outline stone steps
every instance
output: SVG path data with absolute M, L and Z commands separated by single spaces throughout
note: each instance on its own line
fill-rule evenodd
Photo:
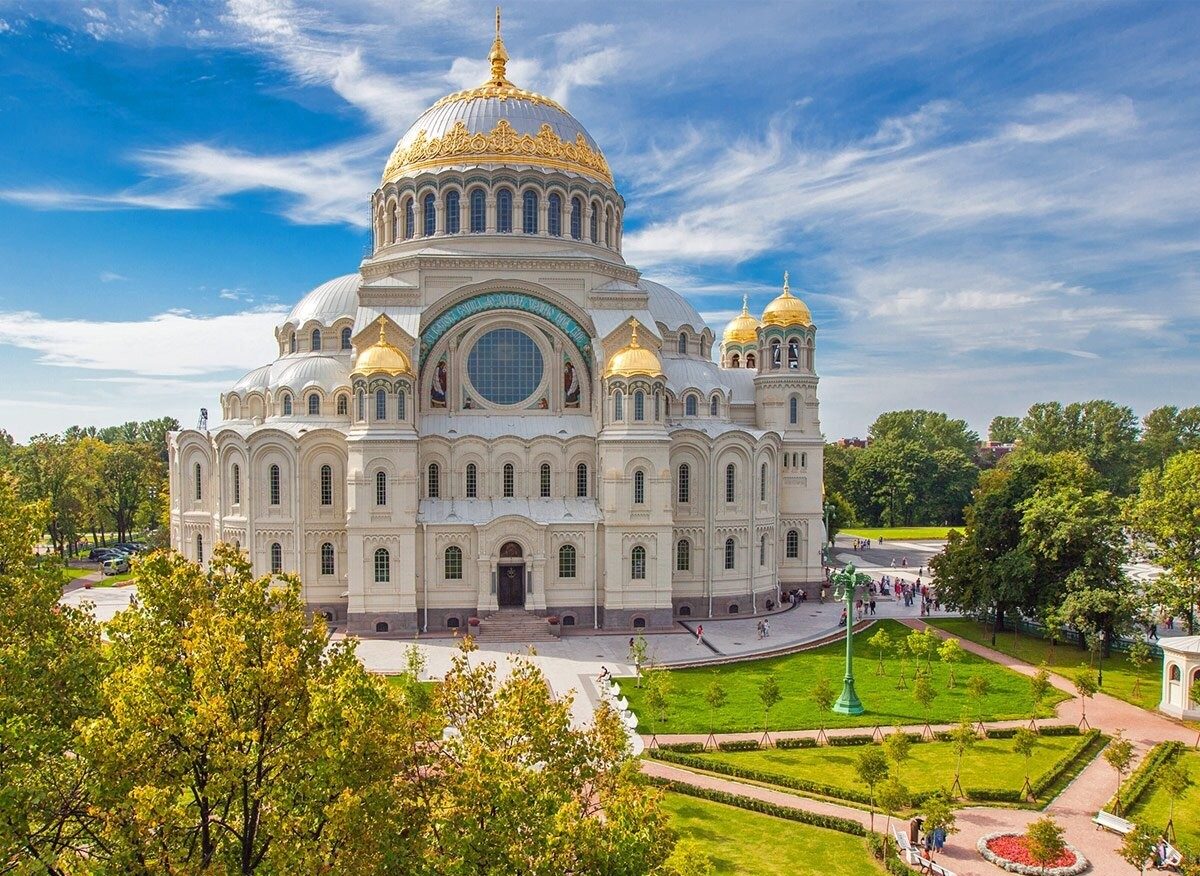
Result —
M 481 617 L 478 632 L 479 638 L 490 642 L 513 642 L 526 643 L 551 641 L 555 639 L 545 618 L 519 609 L 503 609 Z

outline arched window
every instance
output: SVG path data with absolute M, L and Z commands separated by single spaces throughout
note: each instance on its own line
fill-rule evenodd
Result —
M 797 529 L 792 529 L 787 532 L 785 544 L 786 550 L 786 557 L 790 559 L 796 559 L 799 555 L 799 534 Z
M 639 390 L 634 393 L 634 420 L 640 422 L 644 420 L 645 410 L 644 412 L 645 402 L 644 392 Z
M 591 243 L 595 244 L 599 242 L 599 213 L 594 204 L 592 210 L 590 217 L 589 235 Z
M 376 473 L 375 480 L 375 502 L 376 506 L 387 506 L 388 481 L 386 472 L 381 470 Z
M 646 553 L 645 548 L 639 545 L 633 548 L 631 554 L 631 578 L 635 580 L 644 580 L 646 576 Z
M 320 414 L 320 398 L 317 393 L 313 393 L 308 396 L 307 405 L 308 403 L 308 414 L 312 416 L 316 416 Z
M 752 353 L 746 353 L 746 366 L 748 369 L 752 369 L 756 368 L 756 356 Z
M 385 633 L 389 632 L 389 623 L 382 621 L 380 621 L 375 623 L 375 633 Z
M 360 422 L 365 421 L 365 393 L 360 389 L 357 394 L 357 420 Z
M 680 504 L 685 504 L 690 503 L 690 465 L 687 463 L 683 463 L 678 466 L 677 487 L 677 499 Z
M 660 420 L 661 412 L 661 395 L 657 390 L 654 395 L 654 419 L 656 422 Z
M 278 506 L 281 502 L 281 486 L 280 467 L 276 464 L 272 464 L 269 468 L 269 504 L 273 506 Z
M 719 414 L 719 397 L 714 395 L 710 400 L 709 412 L 711 417 L 717 417 Z
M 572 545 L 563 545 L 559 550 L 559 578 L 576 578 L 576 548 Z
M 297 341 L 297 337 L 295 333 L 291 333 L 289 339 L 289 351 L 293 353 L 297 352 L 298 346 Z
M 470 233 L 483 233 L 486 229 L 486 195 L 482 189 L 476 188 L 470 193 Z
M 446 194 L 446 211 L 445 220 L 446 226 L 445 231 L 449 234 L 457 234 L 460 230 L 460 196 L 458 191 L 452 190 Z
M 688 336 L 686 332 L 681 332 L 678 339 L 677 351 L 681 354 L 688 354 Z
M 383 421 L 387 419 L 387 394 L 385 390 L 381 388 L 376 390 L 375 395 L 375 421 Z
M 690 394 L 685 397 L 685 416 L 695 417 L 697 415 L 698 403 L 697 395 Z
M 429 464 L 427 471 L 427 494 L 429 498 L 439 498 L 440 494 L 440 467 L 438 463 L 434 462 Z
M 463 577 L 463 554 L 460 547 L 454 545 L 447 547 L 444 557 L 444 576 L 446 580 L 461 580 Z
M 433 193 L 429 193 L 424 196 L 423 201 L 424 236 L 429 237 L 434 235 L 436 231 L 436 199 Z
M 320 351 L 322 348 L 322 337 L 320 329 L 314 329 L 311 334 L 311 342 L 310 347 L 312 351 Z
M 643 471 L 639 470 L 634 473 L 634 487 L 633 500 L 634 504 L 644 504 L 645 500 L 645 475 Z
M 807 453 L 805 452 L 800 454 L 800 468 L 807 468 Z
M 290 394 L 284 394 L 282 398 L 282 416 L 291 416 L 293 412 L 292 398 L 291 398 Z
M 270 545 L 270 566 L 271 572 L 277 574 L 282 571 L 282 549 L 280 543 L 275 542 Z
M 814 367 L 814 351 L 812 339 L 811 338 L 806 342 L 805 351 L 805 366 L 807 370 L 811 372 Z
M 390 231 L 389 242 L 395 242 L 399 237 L 399 213 L 398 206 L 393 202 L 390 207 Z
M 588 466 L 584 463 L 578 463 L 576 470 L 576 485 L 577 497 L 587 497 L 589 494 L 589 487 Z
M 760 559 L 759 557 L 760 566 L 765 566 L 766 558 L 767 537 L 764 533 L 760 539 Z
M 556 193 L 551 193 L 548 198 L 548 231 L 551 236 L 561 236 L 562 232 L 562 204 L 561 197 Z
M 344 394 L 340 394 L 337 396 L 336 407 L 336 414 L 339 416 L 346 416 L 348 413 L 348 397 Z
M 239 505 L 241 500 L 240 467 L 239 463 L 234 463 L 232 467 L 232 481 L 233 505 Z
M 540 497 L 547 498 L 551 496 L 551 466 L 547 463 L 542 463 L 540 467 Z
M 732 504 L 735 500 L 736 482 L 736 466 L 731 463 L 726 465 L 725 474 L 725 501 Z
M 624 418 L 624 412 L 623 408 L 624 404 L 624 395 L 621 390 L 617 390 L 614 395 L 614 421 L 622 421 Z
M 323 507 L 332 505 L 332 495 L 333 491 L 332 476 L 332 469 L 330 465 L 326 464 L 321 466 L 320 473 L 320 503 Z
M 796 396 L 792 396 L 789 400 L 789 422 L 794 425 L 798 423 L 798 399 Z
M 196 501 L 202 501 L 202 471 L 200 463 L 196 462 L 193 467 L 194 479 L 194 497 Z
M 387 549 L 383 548 L 378 548 L 374 554 L 374 579 L 375 583 L 388 583 L 390 580 L 390 555 Z
M 1168 671 L 1168 681 L 1173 682 L 1177 682 L 1181 680 L 1181 672 L 1180 667 L 1176 664 L 1170 664 Z
M 465 479 L 465 490 L 467 498 L 477 498 L 477 479 L 478 471 L 475 463 L 469 463 L 466 468 Z
M 767 498 L 768 465 L 764 462 L 761 466 L 760 475 L 760 501 L 765 502 Z
M 334 553 L 334 548 L 332 543 L 327 542 L 322 544 L 321 549 L 321 575 L 331 575 L 335 574 Z
M 497 192 L 496 201 L 496 228 L 498 232 L 507 233 L 512 232 L 512 192 L 506 188 L 502 188 Z
M 403 421 L 406 417 L 406 393 L 404 389 L 399 389 L 397 392 L 397 419 Z
M 689 539 L 681 539 L 677 542 L 676 549 L 676 571 L 690 571 L 691 561 L 691 545 Z
M 404 207 L 405 211 L 405 231 L 404 235 L 405 239 L 412 239 L 415 235 L 416 231 L 415 218 L 415 209 L 412 197 L 406 199 Z
M 502 475 L 502 487 L 503 497 L 510 498 L 514 496 L 515 486 L 515 471 L 514 467 L 511 463 L 507 463 L 503 466 Z
M 527 189 L 523 194 L 523 219 L 522 224 L 523 232 L 527 234 L 536 234 L 538 231 L 538 198 L 536 192 Z
M 777 339 L 770 342 L 770 358 L 772 371 L 781 368 L 781 342 Z
M 788 339 L 788 369 L 798 369 L 800 364 L 799 351 L 799 341 L 795 338 Z
M 740 365 L 740 357 L 738 353 L 734 353 L 731 357 L 730 363 L 732 368 L 738 368 Z
M 582 237 L 582 221 L 583 205 L 581 197 L 574 197 L 571 202 L 570 227 L 571 238 L 579 241 Z
M 733 538 L 729 538 L 725 541 L 724 552 L 724 569 L 731 570 L 735 569 L 736 547 L 735 542 Z
M 201 565 L 204 561 L 204 554 L 203 537 L 201 534 L 197 534 L 195 539 L 196 545 L 196 562 Z

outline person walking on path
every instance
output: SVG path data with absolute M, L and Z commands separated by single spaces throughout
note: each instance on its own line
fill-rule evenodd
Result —
M 703 643 L 703 627 L 701 623 L 697 628 L 697 644 L 702 645 Z
M 762 624 L 764 637 L 770 637 L 769 618 L 764 618 Z

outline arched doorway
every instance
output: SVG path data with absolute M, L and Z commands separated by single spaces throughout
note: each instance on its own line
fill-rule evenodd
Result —
M 497 599 L 499 607 L 523 607 L 525 600 L 525 566 L 522 547 L 519 543 L 510 541 L 501 546 L 497 572 Z

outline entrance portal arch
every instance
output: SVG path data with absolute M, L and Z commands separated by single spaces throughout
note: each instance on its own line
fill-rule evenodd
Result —
M 511 607 L 522 608 L 525 604 L 526 579 L 527 575 L 523 548 L 521 544 L 515 541 L 507 541 L 500 548 L 497 570 L 497 601 L 500 608 Z

